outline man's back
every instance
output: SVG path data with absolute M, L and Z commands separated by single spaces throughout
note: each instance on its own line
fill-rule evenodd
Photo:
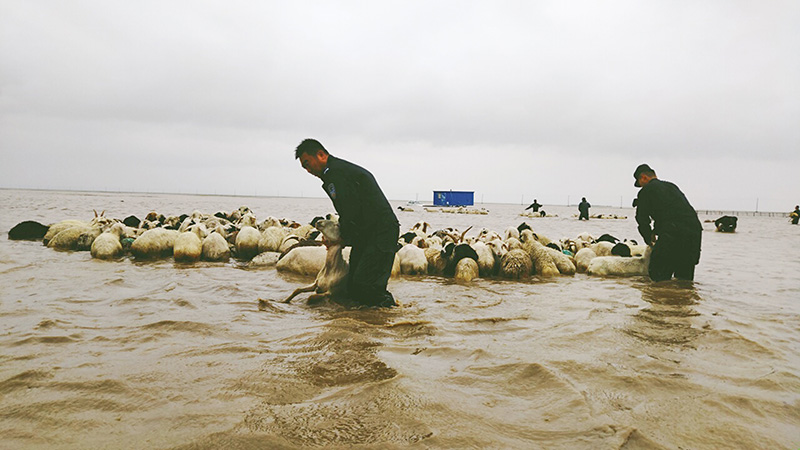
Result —
M 336 209 L 340 216 L 341 231 L 346 242 L 351 243 L 355 241 L 371 241 L 379 231 L 398 227 L 398 221 L 388 201 L 371 173 L 362 167 L 330 155 L 328 159 L 327 169 L 322 177 L 324 182 L 323 187 L 333 202 Z
M 702 231 L 702 226 L 694 209 L 684 195 L 676 185 L 670 182 L 654 179 L 640 189 L 637 199 L 637 210 L 636 217 L 642 236 L 647 240 L 650 227 L 650 218 L 654 221 L 654 232 L 658 235 L 664 234 L 683 235 Z

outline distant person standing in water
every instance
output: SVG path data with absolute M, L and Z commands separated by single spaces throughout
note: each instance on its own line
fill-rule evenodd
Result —
M 591 206 L 588 202 L 585 197 L 582 197 L 582 201 L 581 202 L 578 206 L 579 213 L 579 220 L 586 219 L 584 220 L 589 220 L 589 209 Z
M 635 186 L 641 188 L 637 197 L 636 219 L 638 224 L 638 229 L 645 242 L 653 247 L 649 267 L 649 276 L 654 281 L 670 280 L 672 276 L 684 280 L 693 280 L 695 269 L 700 257 L 702 226 L 694 209 L 677 186 L 671 182 L 659 180 L 654 170 L 647 164 L 642 164 L 634 171 Z M 651 218 L 654 226 L 651 231 Z
M 794 210 L 791 214 L 790 212 L 791 223 L 797 225 L 800 221 L 800 205 L 796 205 Z
M 533 203 L 524 209 L 526 210 L 531 209 L 533 213 L 534 212 L 538 212 L 540 207 L 543 206 L 537 202 L 537 199 L 534 199 Z
M 323 181 L 322 187 L 331 200 L 339 216 L 340 231 L 345 246 L 351 246 L 347 284 L 348 290 L 353 300 L 362 305 L 387 307 L 397 305 L 391 293 L 386 289 L 395 255 L 399 232 L 399 223 L 389 203 L 372 174 L 364 168 L 329 154 L 319 141 L 305 138 L 296 148 L 295 157 L 299 159 L 303 168 Z

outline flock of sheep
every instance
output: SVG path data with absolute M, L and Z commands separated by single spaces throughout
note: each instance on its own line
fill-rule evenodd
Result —
M 30 221 L 22 222 L 9 231 L 10 239 L 40 239 L 50 248 L 75 251 L 88 250 L 94 259 L 115 259 L 130 253 L 135 259 L 154 259 L 172 256 L 177 262 L 226 261 L 235 258 L 254 266 L 276 266 L 278 270 L 314 276 L 325 266 L 326 250 L 319 232 L 314 225 L 321 217 L 308 224 L 270 217 L 259 222 L 251 210 L 244 206 L 230 213 L 205 214 L 196 211 L 189 215 L 167 217 L 151 211 L 142 221 L 132 215 L 123 220 L 108 218 L 102 213 L 88 221 L 66 220 L 47 226 Z M 585 232 L 571 239 L 553 240 L 535 231 L 524 222 L 516 227 L 509 227 L 501 233 L 483 228 L 475 236 L 465 237 L 472 227 L 462 232 L 453 228 L 434 230 L 425 222 L 419 222 L 399 237 L 392 275 L 433 275 L 451 277 L 461 281 L 495 277 L 511 279 L 525 279 L 534 275 L 546 277 L 584 272 L 592 275 L 611 276 L 646 275 L 649 261 L 649 247 L 631 242 L 619 242 L 608 234 L 596 239 Z

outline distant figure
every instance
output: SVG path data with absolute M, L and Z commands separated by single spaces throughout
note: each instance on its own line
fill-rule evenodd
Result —
M 540 217 L 546 217 L 547 214 L 545 210 L 541 210 L 539 213 Z
M 654 281 L 670 280 L 674 274 L 677 279 L 694 280 L 695 265 L 699 263 L 701 244 L 702 226 L 694 209 L 677 186 L 670 182 L 658 180 L 654 170 L 647 164 L 642 164 L 634 171 L 635 186 L 641 188 L 637 197 L 636 219 L 639 231 L 645 242 L 653 248 L 649 265 L 649 276 Z M 651 231 L 651 218 L 654 223 Z
M 791 223 L 797 225 L 800 220 L 800 205 L 796 205 L 794 210 L 791 214 L 790 212 Z
M 538 212 L 540 207 L 543 206 L 537 202 L 537 199 L 534 199 L 534 202 L 524 209 L 526 210 L 531 209 L 533 213 L 534 212 Z
M 737 225 L 738 218 L 734 216 L 728 216 L 726 215 L 719 218 L 714 221 L 717 231 L 722 232 L 727 232 L 731 233 L 735 232 Z
M 585 197 L 582 197 L 582 202 L 578 205 L 578 209 L 580 213 L 579 216 L 579 220 L 586 219 L 584 220 L 589 220 L 589 209 L 591 206 L 588 202 Z

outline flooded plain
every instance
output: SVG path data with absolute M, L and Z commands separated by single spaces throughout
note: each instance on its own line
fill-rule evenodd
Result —
M 312 278 L 279 273 L 273 268 L 248 268 L 243 262 L 180 264 L 168 259 L 152 262 L 93 260 L 88 252 L 59 252 L 33 242 L 7 240 L 6 232 L 23 219 L 50 223 L 65 219 L 91 219 L 93 208 L 120 219 L 154 210 L 166 214 L 229 211 L 247 204 L 261 220 L 271 215 L 304 222 L 333 210 L 328 199 L 272 198 L 0 190 L 0 447 L 57 449 L 384 448 L 711 449 L 800 447 L 800 229 L 781 217 L 740 217 L 736 234 L 718 233 L 706 222 L 701 259 L 694 283 L 652 283 L 646 278 L 597 278 L 581 274 L 523 281 L 479 279 L 465 285 L 440 277 L 404 277 L 390 280 L 389 288 L 403 306 L 391 309 L 347 309 L 336 304 L 270 303 L 259 310 L 258 299 L 279 300 Z M 591 213 L 627 214 L 629 219 L 577 222 L 575 208 L 544 206 L 552 218 L 518 217 L 524 206 L 487 204 L 488 215 L 397 212 L 403 231 L 420 219 L 440 227 L 504 230 L 525 220 L 548 238 L 574 237 L 581 232 L 639 239 L 632 209 L 593 207 Z

